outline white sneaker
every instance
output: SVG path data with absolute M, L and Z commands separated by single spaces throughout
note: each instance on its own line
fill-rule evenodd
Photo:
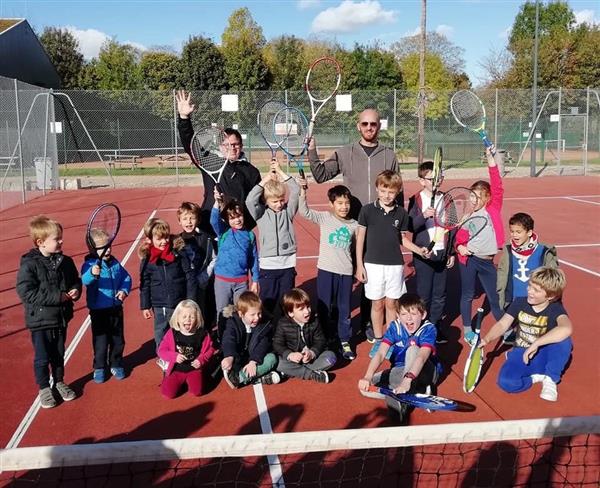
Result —
M 547 376 L 546 375 L 538 374 L 533 374 L 530 376 L 533 384 L 543 382 L 543 380 L 547 378 Z
M 542 390 L 540 396 L 543 400 L 556 402 L 558 397 L 557 386 L 550 378 L 546 376 L 542 382 Z

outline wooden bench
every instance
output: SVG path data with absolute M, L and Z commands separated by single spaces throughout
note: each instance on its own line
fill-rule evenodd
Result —
M 173 153 L 169 154 L 158 154 L 154 156 L 159 159 L 158 164 L 159 168 L 162 168 L 165 163 L 169 162 L 171 163 L 171 167 L 175 167 L 176 163 L 184 161 L 190 161 L 188 155 L 185 153 L 180 153 L 176 154 Z
M 17 157 L 12 158 L 11 156 L 0 156 L 0 167 L 3 168 L 11 168 L 16 166 L 17 161 Z
M 120 169 L 125 165 L 129 166 L 133 170 L 138 169 L 138 161 L 141 157 L 138 155 L 132 155 L 116 154 L 112 153 L 106 155 L 109 160 L 108 164 L 110 169 L 114 169 L 117 164 Z

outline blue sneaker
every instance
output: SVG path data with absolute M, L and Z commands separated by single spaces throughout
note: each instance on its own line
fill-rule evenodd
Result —
M 125 373 L 124 368 L 120 367 L 115 367 L 111 368 L 111 373 L 114 378 L 118 380 L 122 380 L 125 379 Z
M 105 382 L 106 379 L 105 370 L 102 368 L 98 369 L 95 369 L 93 373 L 93 380 L 94 382 L 99 384 Z
M 475 332 L 469 330 L 465 332 L 464 337 L 465 342 L 471 346 L 475 343 L 476 337 L 476 336 Z
M 369 353 L 369 358 L 373 358 L 378 351 L 381 343 L 382 338 L 376 338 L 376 341 L 372 347 Z M 392 351 L 392 347 L 390 347 L 387 352 L 386 355 L 385 359 L 388 360 L 390 359 Z

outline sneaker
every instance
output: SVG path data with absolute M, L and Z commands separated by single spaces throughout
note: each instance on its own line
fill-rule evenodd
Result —
M 349 360 L 354 360 L 356 357 L 356 355 L 352 350 L 349 343 L 347 342 L 342 342 L 341 344 L 342 354 L 343 358 Z
M 516 331 L 513 329 L 508 332 L 503 336 L 502 343 L 503 345 L 514 346 L 515 346 L 516 342 Z
M 379 349 L 381 342 L 382 338 L 378 338 L 373 345 L 369 353 L 369 358 L 373 358 Z M 387 352 L 386 355 L 385 359 L 388 360 L 390 359 L 392 352 L 392 348 L 390 347 Z
M 240 385 L 238 374 L 234 372 L 233 368 L 228 370 L 227 371 L 223 370 L 223 375 L 226 382 L 232 389 L 237 389 Z
M 365 332 L 365 334 L 366 338 L 369 343 L 375 343 L 376 341 L 373 328 L 371 324 L 370 324 L 366 327 Z
M 325 384 L 329 383 L 329 377 L 326 371 L 318 370 L 314 371 L 312 371 L 310 378 L 310 379 L 319 383 L 323 383 Z
M 56 383 L 55 387 L 58 393 L 64 402 L 65 401 L 70 401 L 75 399 L 76 397 L 76 393 L 67 385 L 63 382 L 62 381 Z
M 445 333 L 443 331 L 439 330 L 438 329 L 436 336 L 436 343 L 439 344 L 445 344 L 449 342 L 449 340 Z
M 466 332 L 465 331 L 464 338 L 465 342 L 470 346 L 471 346 L 475 343 L 476 337 L 476 333 L 470 330 Z
M 164 372 L 165 371 L 167 371 L 168 367 L 168 362 L 160 358 L 159 357 L 156 361 L 157 366 Z
M 52 408 L 56 406 L 57 402 L 54 396 L 50 387 L 47 387 L 40 390 L 39 393 L 40 404 L 41 408 Z
M 122 380 L 125 379 L 125 373 L 124 368 L 120 367 L 114 367 L 110 370 L 113 377 L 118 380 Z
M 275 371 L 272 371 L 254 380 L 253 384 L 265 384 L 269 385 L 273 384 L 277 384 L 281 382 L 281 377 L 279 373 Z
M 95 369 L 93 373 L 93 380 L 94 382 L 99 384 L 105 382 L 106 379 L 105 374 L 105 370 L 102 368 L 98 368 L 100 369 Z
M 545 400 L 554 402 L 557 401 L 558 395 L 556 382 L 555 384 L 552 379 L 546 376 L 542 381 L 542 391 L 539 397 Z
M 532 381 L 533 384 L 543 382 L 543 381 L 546 377 L 546 375 L 538 374 L 532 374 L 530 377 Z

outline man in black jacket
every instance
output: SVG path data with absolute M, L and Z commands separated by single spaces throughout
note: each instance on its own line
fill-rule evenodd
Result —
M 248 161 L 243 152 L 243 143 L 241 135 L 237 130 L 227 127 L 224 131 L 227 135 L 231 150 L 229 156 L 229 161 L 226 166 L 219 182 L 226 199 L 235 199 L 243 204 L 250 190 L 261 181 L 260 171 Z M 190 116 L 195 109 L 195 105 L 191 102 L 191 94 L 183 90 L 179 90 L 176 95 L 178 114 L 178 129 L 180 138 L 185 151 L 191 156 L 190 146 L 194 132 Z M 200 224 L 204 230 L 212 234 L 214 233 L 209 224 L 211 208 L 214 204 L 214 181 L 210 176 L 202 172 L 204 192 L 204 196 L 201 208 L 201 219 Z M 245 221 L 247 229 L 252 229 L 257 224 L 245 210 Z

